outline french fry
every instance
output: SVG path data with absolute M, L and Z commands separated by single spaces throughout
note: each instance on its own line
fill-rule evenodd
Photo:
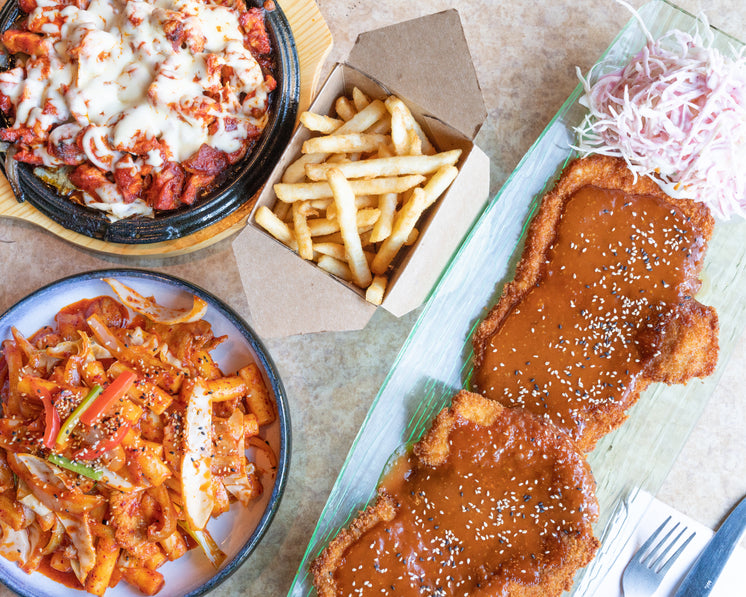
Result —
M 423 155 L 422 146 L 422 142 L 420 138 L 414 130 L 410 129 L 407 133 L 407 141 L 408 153 L 411 155 Z
M 313 245 L 314 251 L 322 255 L 326 255 L 334 258 L 340 261 L 344 261 L 346 258 L 345 246 L 341 243 L 324 242 L 322 243 L 316 243 Z
M 369 247 L 372 243 L 371 239 L 372 231 L 372 227 L 364 227 L 359 229 L 361 243 L 363 247 Z
M 385 105 L 389 111 L 395 110 L 401 114 L 405 121 L 405 127 L 409 129 L 414 130 L 420 139 L 422 147 L 422 152 L 427 155 L 431 155 L 435 153 L 435 149 L 432 145 L 420 126 L 414 118 L 404 102 L 395 96 L 389 96 L 386 100 Z
M 321 235 L 314 237 L 314 247 L 321 243 L 322 244 L 339 244 L 343 245 L 342 235 L 338 231 L 331 234 L 325 235 Z M 361 241 L 363 237 L 361 234 Z
M 375 125 L 378 121 L 386 115 L 387 111 L 384 103 L 379 100 L 374 100 L 364 109 L 356 114 L 336 131 L 335 134 L 344 134 L 356 132 L 363 132 Z
M 387 135 L 377 134 L 355 133 L 348 133 L 315 137 L 309 139 L 304 142 L 302 148 L 302 153 L 338 153 L 361 152 L 371 152 L 376 151 L 380 143 L 385 143 L 387 139 Z
M 398 193 L 387 193 L 380 195 L 378 205 L 380 211 L 380 215 L 374 227 L 370 238 L 371 242 L 380 242 L 386 239 L 390 234 L 399 197 Z
M 370 99 L 357 87 L 353 87 L 352 96 L 353 105 L 358 112 L 364 109 L 370 103 Z
M 353 281 L 352 273 L 348 265 L 343 261 L 339 260 L 327 255 L 322 255 L 317 262 L 317 265 L 329 273 L 342 279 L 349 282 Z
M 367 133 L 378 134 L 389 134 L 391 130 L 391 120 L 389 115 L 383 115 L 380 120 L 366 130 Z
M 387 193 L 401 193 L 408 190 L 421 183 L 425 180 L 424 175 L 411 175 L 375 178 L 364 180 L 355 180 L 349 181 L 355 195 L 381 195 Z M 331 202 L 332 195 L 331 188 L 325 180 L 320 182 L 296 183 L 292 184 L 282 183 L 275 184 L 273 188 L 280 203 L 291 203 L 297 201 L 305 201 L 316 199 L 328 198 L 331 200 L 323 205 L 311 205 L 315 207 L 326 208 Z
M 331 168 L 338 168 L 345 178 L 367 178 L 385 176 L 398 176 L 408 174 L 430 174 L 445 165 L 454 165 L 461 154 L 461 150 L 456 149 L 432 155 L 408 156 L 396 156 L 388 158 L 377 158 L 358 161 L 345 164 L 333 165 L 321 163 L 306 165 L 306 176 L 312 180 L 325 180 L 328 172 Z
M 326 163 L 342 163 L 350 161 L 348 154 L 344 153 L 339 153 L 335 154 L 331 154 L 326 160 Z
M 309 230 L 312 237 L 329 235 L 341 230 L 340 221 L 340 217 L 333 218 L 335 219 L 321 218 L 308 221 Z M 359 210 L 355 209 L 354 229 L 358 230 L 365 229 L 369 227 L 372 228 L 380 215 L 380 211 L 376 208 L 369 208 Z
M 336 100 L 335 105 L 335 110 L 338 116 L 345 121 L 349 121 L 354 117 L 356 112 L 354 107 L 348 98 L 342 96 Z
M 311 237 L 311 233 L 308 225 L 307 216 L 309 210 L 307 206 L 304 202 L 296 202 L 292 204 L 293 222 L 293 229 L 298 248 L 298 254 L 304 259 L 309 260 L 313 259 L 313 245 Z
M 300 122 L 309 130 L 325 134 L 329 134 L 344 124 L 344 120 L 337 119 L 327 116 L 305 111 L 300 116 Z
M 363 253 L 357 223 L 357 212 L 354 193 L 347 180 L 339 169 L 333 168 L 328 171 L 327 179 L 332 189 L 337 210 L 337 219 L 347 255 L 347 263 L 350 269 L 355 283 L 362 288 L 367 287 L 372 279 L 370 269 Z
M 357 209 L 361 211 L 373 208 L 378 209 L 378 204 L 379 202 L 377 197 L 370 195 L 357 195 L 355 198 L 355 205 Z M 326 213 L 327 219 L 335 219 L 337 216 L 337 212 L 336 205 L 332 202 L 327 208 Z M 363 227 L 368 225 L 368 221 L 361 217 L 359 227 Z M 375 213 L 371 212 L 371 218 L 370 223 L 375 215 Z
M 292 232 L 285 222 L 281 220 L 268 208 L 262 205 L 257 210 L 255 216 L 256 222 L 266 230 L 273 236 L 282 242 L 295 250 L 297 247 L 297 243 Z
M 407 238 L 407 239 L 404 244 L 406 246 L 410 246 L 414 244 L 417 240 L 419 236 L 419 230 L 415 227 L 410 233 Z
M 291 208 L 290 204 L 281 201 L 277 201 L 272 209 L 272 210 L 276 217 L 282 221 L 287 221 L 288 217 L 291 212 Z
M 373 157 L 383 158 L 388 157 L 394 157 L 395 153 L 392 146 L 389 144 L 380 144 L 377 150 L 377 154 Z M 390 124 L 390 118 L 389 121 Z
M 439 169 L 435 173 L 424 187 L 424 191 L 426 199 L 426 208 L 433 204 L 442 194 L 454 180 L 458 173 L 457 167 L 452 166 L 444 166 Z
M 319 163 L 325 160 L 328 156 L 324 153 L 310 154 L 307 153 L 302 155 L 286 168 L 282 178 L 282 182 L 287 183 L 294 183 L 303 181 L 305 177 L 305 166 L 308 164 Z
M 387 284 L 387 277 L 380 275 L 376 275 L 371 283 L 367 288 L 365 297 L 367 301 L 377 305 L 381 305 Z
M 375 274 L 384 274 L 394 258 L 406 241 L 421 214 L 426 207 L 427 197 L 423 189 L 418 187 L 414 191 L 410 199 L 402 208 L 395 218 L 392 233 L 382 244 L 372 264 L 371 269 Z
M 387 103 L 387 107 L 391 115 L 391 139 L 396 155 L 406 155 L 408 146 L 408 133 L 404 113 L 400 108 L 400 104 L 392 104 L 391 106 Z

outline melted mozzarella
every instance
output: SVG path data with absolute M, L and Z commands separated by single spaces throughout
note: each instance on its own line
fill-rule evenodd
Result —
M 14 75 L 0 75 L 0 89 L 16 106 L 16 126 L 40 124 L 46 132 L 57 124 L 74 119 L 82 129 L 93 125 L 83 144 L 85 153 L 91 162 L 107 170 L 114 168 L 113 155 L 132 150 L 136 141 L 147 138 L 160 140 L 166 159 L 185 161 L 204 143 L 229 153 L 239 150 L 250 126 L 263 126 L 265 119 L 252 117 L 252 108 L 266 108 L 268 92 L 261 69 L 244 45 L 237 14 L 232 8 L 195 0 L 92 0 L 86 10 L 71 5 L 59 10 L 54 0 L 39 0 L 37 9 L 28 18 L 42 18 L 46 10 L 62 17 L 62 25 L 44 25 L 44 32 L 55 37 L 48 56 L 52 67 L 47 78 L 39 61 L 29 59 L 23 83 Z M 165 33 L 178 21 L 187 36 L 176 48 Z M 229 85 L 221 86 L 221 70 L 210 72 L 208 64 L 218 65 L 229 79 Z M 50 101 L 55 109 L 51 114 L 44 110 L 44 101 Z M 238 126 L 225 127 L 225 119 L 229 117 Z M 253 98 L 242 107 L 240 100 L 243 95 Z M 222 93 L 217 103 L 212 96 L 219 89 Z

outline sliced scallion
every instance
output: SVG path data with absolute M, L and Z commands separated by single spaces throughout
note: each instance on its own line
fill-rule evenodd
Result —
M 102 386 L 96 384 L 90 388 L 89 392 L 81 402 L 74 410 L 61 426 L 55 442 L 58 447 L 66 445 L 67 441 L 73 430 L 78 423 L 82 414 L 96 399 L 103 390 Z
M 84 464 L 69 459 L 61 455 L 52 453 L 48 457 L 49 462 L 56 465 L 81 475 L 97 481 L 101 480 L 102 476 L 102 472 Z

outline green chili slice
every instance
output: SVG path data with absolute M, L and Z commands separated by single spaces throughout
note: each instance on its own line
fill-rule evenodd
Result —
M 90 388 L 89 392 L 81 402 L 70 415 L 61 426 L 55 442 L 58 447 L 64 447 L 73 430 L 78 423 L 82 414 L 96 399 L 103 390 L 102 386 L 96 384 Z
M 51 453 L 48 457 L 49 462 L 73 472 L 97 481 L 101 480 L 102 476 L 102 472 L 84 464 L 69 459 L 61 455 Z

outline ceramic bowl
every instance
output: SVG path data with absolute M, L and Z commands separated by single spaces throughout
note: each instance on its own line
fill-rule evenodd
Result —
M 239 315 L 219 299 L 195 285 L 167 275 L 143 270 L 115 269 L 89 272 L 62 279 L 40 289 L 21 300 L 0 316 L 0 341 L 10 337 L 10 327 L 14 326 L 25 335 L 30 335 L 43 326 L 52 324 L 54 315 L 63 307 L 82 299 L 105 295 L 116 296 L 103 278 L 115 278 L 145 296 L 152 296 L 161 304 L 176 307 L 191 306 L 192 295 L 197 295 L 209 303 L 205 318 L 211 325 L 216 336 L 227 335 L 227 339 L 211 353 L 225 373 L 232 372 L 252 361 L 258 364 L 276 401 L 278 416 L 274 423 L 262 429 L 261 435 L 269 444 L 278 458 L 274 475 L 262 477 L 264 492 L 248 509 L 235 502 L 230 511 L 209 522 L 207 528 L 227 557 L 222 567 L 216 571 L 199 548 L 192 549 L 186 555 L 159 568 L 165 578 L 165 584 L 160 594 L 171 596 L 194 596 L 203 594 L 214 588 L 234 572 L 258 546 L 279 505 L 286 481 L 290 455 L 291 436 L 288 406 L 284 388 L 273 363 L 261 341 Z M 0 557 L 0 581 L 17 594 L 27 597 L 78 597 L 86 593 L 62 585 L 37 572 L 26 574 L 14 563 Z M 140 593 L 125 582 L 120 582 L 116 587 L 106 590 L 107 597 L 141 597 Z M 257 452 L 254 457 L 259 466 L 269 470 L 270 464 L 262 460 L 262 452 Z

